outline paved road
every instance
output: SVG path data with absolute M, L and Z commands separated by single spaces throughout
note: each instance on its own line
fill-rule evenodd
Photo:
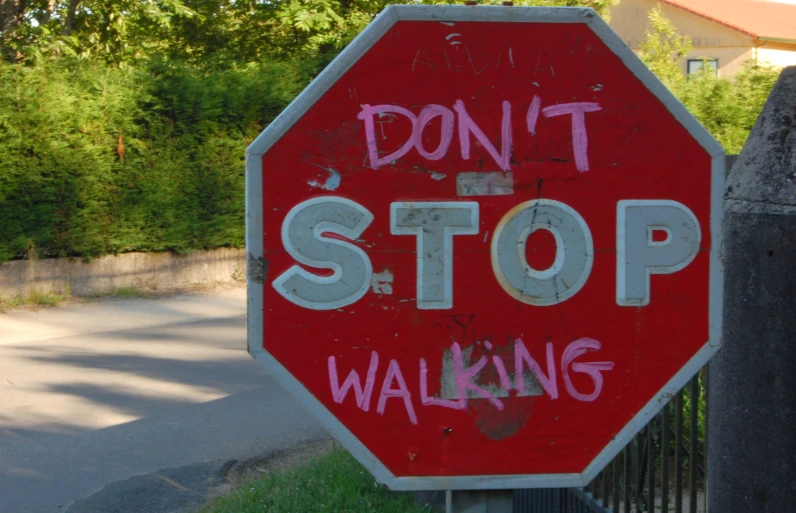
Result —
M 180 510 L 175 494 L 158 495 L 158 487 L 187 496 L 201 496 L 200 486 L 218 477 L 218 469 L 226 460 L 245 458 L 325 436 L 323 429 L 245 353 L 245 292 L 241 287 L 163 299 L 106 301 L 93 304 L 0 314 L 0 513 L 29 513 L 127 511 L 154 513 Z

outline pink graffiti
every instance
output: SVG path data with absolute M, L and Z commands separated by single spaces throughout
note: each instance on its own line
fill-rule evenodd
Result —
M 581 172 L 585 172 L 589 170 L 588 152 L 588 139 L 585 122 L 585 113 L 600 111 L 601 108 L 599 104 L 591 102 L 576 102 L 546 107 L 541 112 L 547 117 L 552 117 L 569 114 L 572 114 L 572 138 L 574 158 L 577 170 Z
M 456 399 L 447 399 L 430 396 L 428 392 L 428 364 L 424 358 L 419 358 L 420 404 L 425 407 L 435 406 L 455 410 L 466 410 L 469 393 L 487 401 L 499 410 L 504 410 L 505 404 L 491 392 L 475 383 L 477 377 L 490 361 L 496 368 L 503 391 L 516 390 L 520 396 L 526 395 L 524 373 L 527 367 L 551 400 L 559 400 L 558 376 L 553 342 L 545 343 L 547 373 L 533 357 L 523 341 L 518 338 L 514 340 L 515 362 L 515 373 L 513 383 L 501 358 L 495 354 L 490 360 L 484 355 L 474 363 L 466 362 L 460 345 L 454 341 L 450 350 L 453 366 L 453 381 L 456 391 Z M 603 372 L 614 369 L 614 363 L 605 361 L 589 362 L 575 362 L 578 358 L 590 352 L 597 352 L 602 348 L 599 341 L 589 338 L 582 338 L 569 343 L 562 353 L 560 364 L 562 381 L 569 396 L 578 401 L 593 402 L 601 395 L 604 384 Z M 352 369 L 341 386 L 339 382 L 335 356 L 328 357 L 328 368 L 333 401 L 341 405 L 349 391 L 353 390 L 355 403 L 364 412 L 369 411 L 379 360 L 378 352 L 373 351 L 363 387 L 358 371 Z M 418 425 L 418 416 L 408 387 L 399 363 L 396 359 L 391 359 L 386 369 L 377 403 L 376 413 L 384 416 L 389 398 L 401 399 L 410 423 Z M 585 374 L 591 378 L 595 389 L 590 393 L 582 393 L 576 389 L 571 379 L 570 372 Z M 485 342 L 485 347 L 491 351 L 491 343 Z
M 462 158 L 469 161 L 470 155 L 470 134 L 473 134 L 482 146 L 502 169 L 508 171 L 510 168 L 510 161 L 512 140 L 511 127 L 511 104 L 507 101 L 503 101 L 502 106 L 503 114 L 501 128 L 501 149 L 499 153 L 489 139 L 480 128 L 472 119 L 466 109 L 464 104 L 461 100 L 457 100 L 454 105 L 454 110 L 458 113 L 459 117 L 458 132 Z
M 430 397 L 428 393 L 428 370 L 426 361 L 424 358 L 420 358 L 420 388 L 421 404 L 424 406 L 437 406 L 444 407 L 456 410 L 461 410 L 466 408 L 466 399 L 461 399 L 453 400 Z
M 549 342 L 546 344 L 548 375 L 544 374 L 541 368 L 534 358 L 532 358 L 525 345 L 521 339 L 515 339 L 515 380 L 517 391 L 522 394 L 525 393 L 525 383 L 523 377 L 523 363 L 527 364 L 530 370 L 536 378 L 550 398 L 554 400 L 559 397 L 556 375 L 555 359 L 553 352 L 553 344 Z
M 407 109 L 394 105 L 379 105 L 373 106 L 365 104 L 356 117 L 364 121 L 367 147 L 371 166 L 377 168 L 405 156 L 414 146 L 420 155 L 429 160 L 439 160 L 446 155 L 452 140 L 454 120 L 454 113 L 445 106 L 433 104 L 425 106 L 417 117 Z M 459 116 L 458 132 L 462 158 L 466 160 L 470 159 L 470 135 L 471 133 L 502 169 L 508 170 L 510 164 L 511 144 L 511 107 L 509 102 L 503 102 L 503 116 L 501 132 L 502 139 L 500 153 L 494 146 L 479 126 L 473 121 L 461 100 L 457 100 L 453 108 Z M 398 150 L 380 158 L 376 137 L 374 116 L 384 114 L 401 114 L 410 121 L 412 129 L 411 135 Z M 436 117 L 441 117 L 439 146 L 430 153 L 423 147 L 422 136 L 427 124 Z
M 568 393 L 575 399 L 586 402 L 592 402 L 598 398 L 603 388 L 603 377 L 600 371 L 607 371 L 613 369 L 615 363 L 611 362 L 602 362 L 574 363 L 574 360 L 580 356 L 590 351 L 598 351 L 601 347 L 600 342 L 596 340 L 587 338 L 582 338 L 569 344 L 563 353 L 561 365 L 564 384 Z M 570 379 L 568 369 L 571 362 L 573 371 L 586 374 L 593 380 L 595 389 L 591 394 L 582 394 L 575 389 Z
M 411 121 L 413 128 L 413 132 L 418 120 L 413 113 L 407 109 L 394 105 L 382 105 L 372 106 L 365 104 L 357 117 L 365 122 L 366 142 L 372 167 L 376 168 L 393 161 L 403 156 L 410 151 L 413 146 L 413 140 L 409 138 L 399 149 L 385 157 L 379 159 L 375 133 L 375 125 L 373 116 L 388 113 L 398 113 L 403 115 Z
M 404 402 L 411 423 L 416 425 L 418 422 L 411 400 L 411 394 L 409 393 L 398 362 L 393 358 L 389 364 L 385 378 L 382 387 L 377 407 L 377 413 L 383 415 L 386 407 L 386 402 L 388 398 L 401 398 Z M 398 385 L 398 389 L 392 389 L 392 383 L 394 379 Z
M 526 116 L 527 131 L 532 135 L 536 135 L 536 126 L 541 106 L 541 99 L 539 96 L 535 95 L 532 101 Z
M 335 358 L 331 355 L 328 359 L 328 369 L 331 389 L 334 401 L 338 403 L 342 403 L 349 390 L 353 388 L 357 405 L 364 411 L 368 411 L 376 374 L 378 363 L 378 352 L 372 351 L 370 363 L 367 374 L 364 391 L 357 371 L 352 369 L 341 387 L 339 384 Z
M 453 113 L 448 109 L 440 105 L 432 104 L 424 107 L 417 118 L 416 125 L 413 130 L 413 143 L 420 155 L 429 160 L 435 161 L 444 157 L 451 143 L 453 133 L 454 117 Z M 428 152 L 423 148 L 422 137 L 423 131 L 430 120 L 438 116 L 441 118 L 441 133 L 440 142 L 437 148 L 432 152 Z
M 468 368 L 465 368 L 459 344 L 454 342 L 452 346 L 452 350 L 456 388 L 458 397 L 462 399 L 467 397 L 467 392 L 471 391 L 488 401 L 499 410 L 503 410 L 504 406 L 502 402 L 486 390 L 473 383 L 472 380 L 483 368 L 487 362 L 487 358 L 482 356 L 480 360 Z
M 470 115 L 463 100 L 455 100 L 452 110 L 442 105 L 434 104 L 425 105 L 417 116 L 405 107 L 387 104 L 373 106 L 365 104 L 356 117 L 364 122 L 366 143 L 371 167 L 377 168 L 396 161 L 415 148 L 424 159 L 435 161 L 444 158 L 451 146 L 456 119 L 459 145 L 462 160 L 470 160 L 472 137 L 488 153 L 500 169 L 508 171 L 510 167 L 513 140 L 511 116 L 512 107 L 508 101 L 502 101 L 502 114 L 499 150 Z M 571 115 L 572 146 L 576 168 L 581 172 L 589 171 L 588 150 L 588 136 L 586 128 L 585 113 L 603 110 L 597 102 L 575 102 L 543 107 L 541 97 L 534 95 L 525 117 L 527 130 L 530 135 L 536 136 L 538 119 L 541 112 L 546 118 Z M 411 134 L 398 149 L 381 158 L 376 135 L 375 116 L 393 115 L 398 114 L 407 119 L 411 126 Z M 423 147 L 422 137 L 430 122 L 436 117 L 440 117 L 440 139 L 438 145 L 432 152 Z
M 511 386 L 511 381 L 506 371 L 505 364 L 499 356 L 496 355 L 492 357 L 493 363 L 497 369 L 501 385 L 505 390 L 510 390 L 512 385 Z

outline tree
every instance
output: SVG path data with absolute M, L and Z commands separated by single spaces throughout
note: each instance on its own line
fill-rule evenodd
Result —
M 279 19 L 283 25 L 294 33 L 296 46 L 292 49 L 330 51 L 339 51 L 359 33 L 386 6 L 393 3 L 403 3 L 389 0 L 289 0 L 281 3 L 279 11 Z M 513 5 L 520 6 L 589 6 L 605 17 L 610 7 L 617 4 L 619 0 L 516 0 Z M 461 0 L 421 0 L 426 4 L 461 4 Z M 482 0 L 480 4 L 501 4 L 502 0 Z
M 208 59 L 247 62 L 276 56 L 283 57 L 300 53 L 324 56 L 326 62 L 344 47 L 381 11 L 397 0 L 280 0 L 266 1 L 244 0 L 0 0 L 0 53 L 6 62 L 34 61 L 42 57 L 63 54 L 100 58 L 113 64 L 127 64 L 154 54 L 196 62 Z M 515 5 L 591 6 L 603 15 L 619 0 L 518 0 Z M 460 0 L 419 0 L 424 3 L 460 3 Z M 496 0 L 485 0 L 481 3 L 500 3 Z
M 692 45 L 689 37 L 680 35 L 658 6 L 650 11 L 648 15 L 651 25 L 645 41 L 640 45 L 639 56 L 656 75 L 723 146 L 728 153 L 739 153 L 743 146 L 779 74 L 776 68 L 757 65 L 751 61 L 745 63 L 743 69 L 732 78 L 718 77 L 712 68 L 704 65 L 699 73 L 686 78 L 679 61 L 690 52 Z
M 86 57 L 95 56 L 112 63 L 123 63 L 143 54 L 165 36 L 175 16 L 189 17 L 195 14 L 179 0 L 0 0 L 0 53 L 5 60 L 14 62 L 35 60 L 45 55 L 69 54 Z
M 671 89 L 682 83 L 684 76 L 680 63 L 680 59 L 688 54 L 692 48 L 692 42 L 688 36 L 679 35 L 675 27 L 663 14 L 661 5 L 658 5 L 647 14 L 652 28 L 646 32 L 646 40 L 640 44 L 639 58 Z

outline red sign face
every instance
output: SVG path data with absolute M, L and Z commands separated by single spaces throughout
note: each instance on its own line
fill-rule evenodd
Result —
M 597 471 L 717 349 L 709 343 L 718 299 L 715 251 L 723 170 L 712 166 L 723 150 L 664 93 L 651 93 L 652 78 L 601 21 L 586 10 L 513 9 L 512 23 L 503 21 L 505 9 L 485 10 L 496 21 L 469 21 L 483 8 L 405 8 L 389 9 L 264 135 L 267 143 L 255 142 L 250 159 L 261 160 L 262 189 L 250 196 L 249 215 L 262 215 L 262 224 L 250 223 L 250 251 L 259 258 L 259 242 L 267 273 L 254 279 L 252 300 L 263 309 L 250 348 L 378 477 L 394 488 L 460 488 L 578 484 Z

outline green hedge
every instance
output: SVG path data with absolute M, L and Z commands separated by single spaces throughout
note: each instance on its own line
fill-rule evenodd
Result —
M 215 247 L 242 247 L 244 243 L 244 155 L 247 144 L 291 101 L 317 70 L 314 62 L 277 61 L 234 68 L 219 66 L 198 68 L 179 63 L 153 62 L 139 69 L 120 69 L 95 62 L 55 59 L 33 67 L 0 64 L 0 262 L 21 257 L 75 256 L 89 258 L 104 254 L 132 251 L 172 251 L 180 253 Z
M 324 62 L 305 57 L 235 67 L 233 58 L 198 66 L 159 60 L 134 68 L 111 67 L 97 62 L 60 58 L 29 66 L 0 63 L 0 262 L 15 258 L 69 256 L 89 258 L 108 253 L 135 251 L 171 251 L 180 253 L 215 247 L 242 247 L 244 243 L 244 153 L 247 145 L 303 88 Z M 748 66 L 733 79 L 716 78 L 708 72 L 685 80 L 667 49 L 660 58 L 675 68 L 676 79 L 668 85 L 730 153 L 739 152 L 778 75 L 778 70 Z

